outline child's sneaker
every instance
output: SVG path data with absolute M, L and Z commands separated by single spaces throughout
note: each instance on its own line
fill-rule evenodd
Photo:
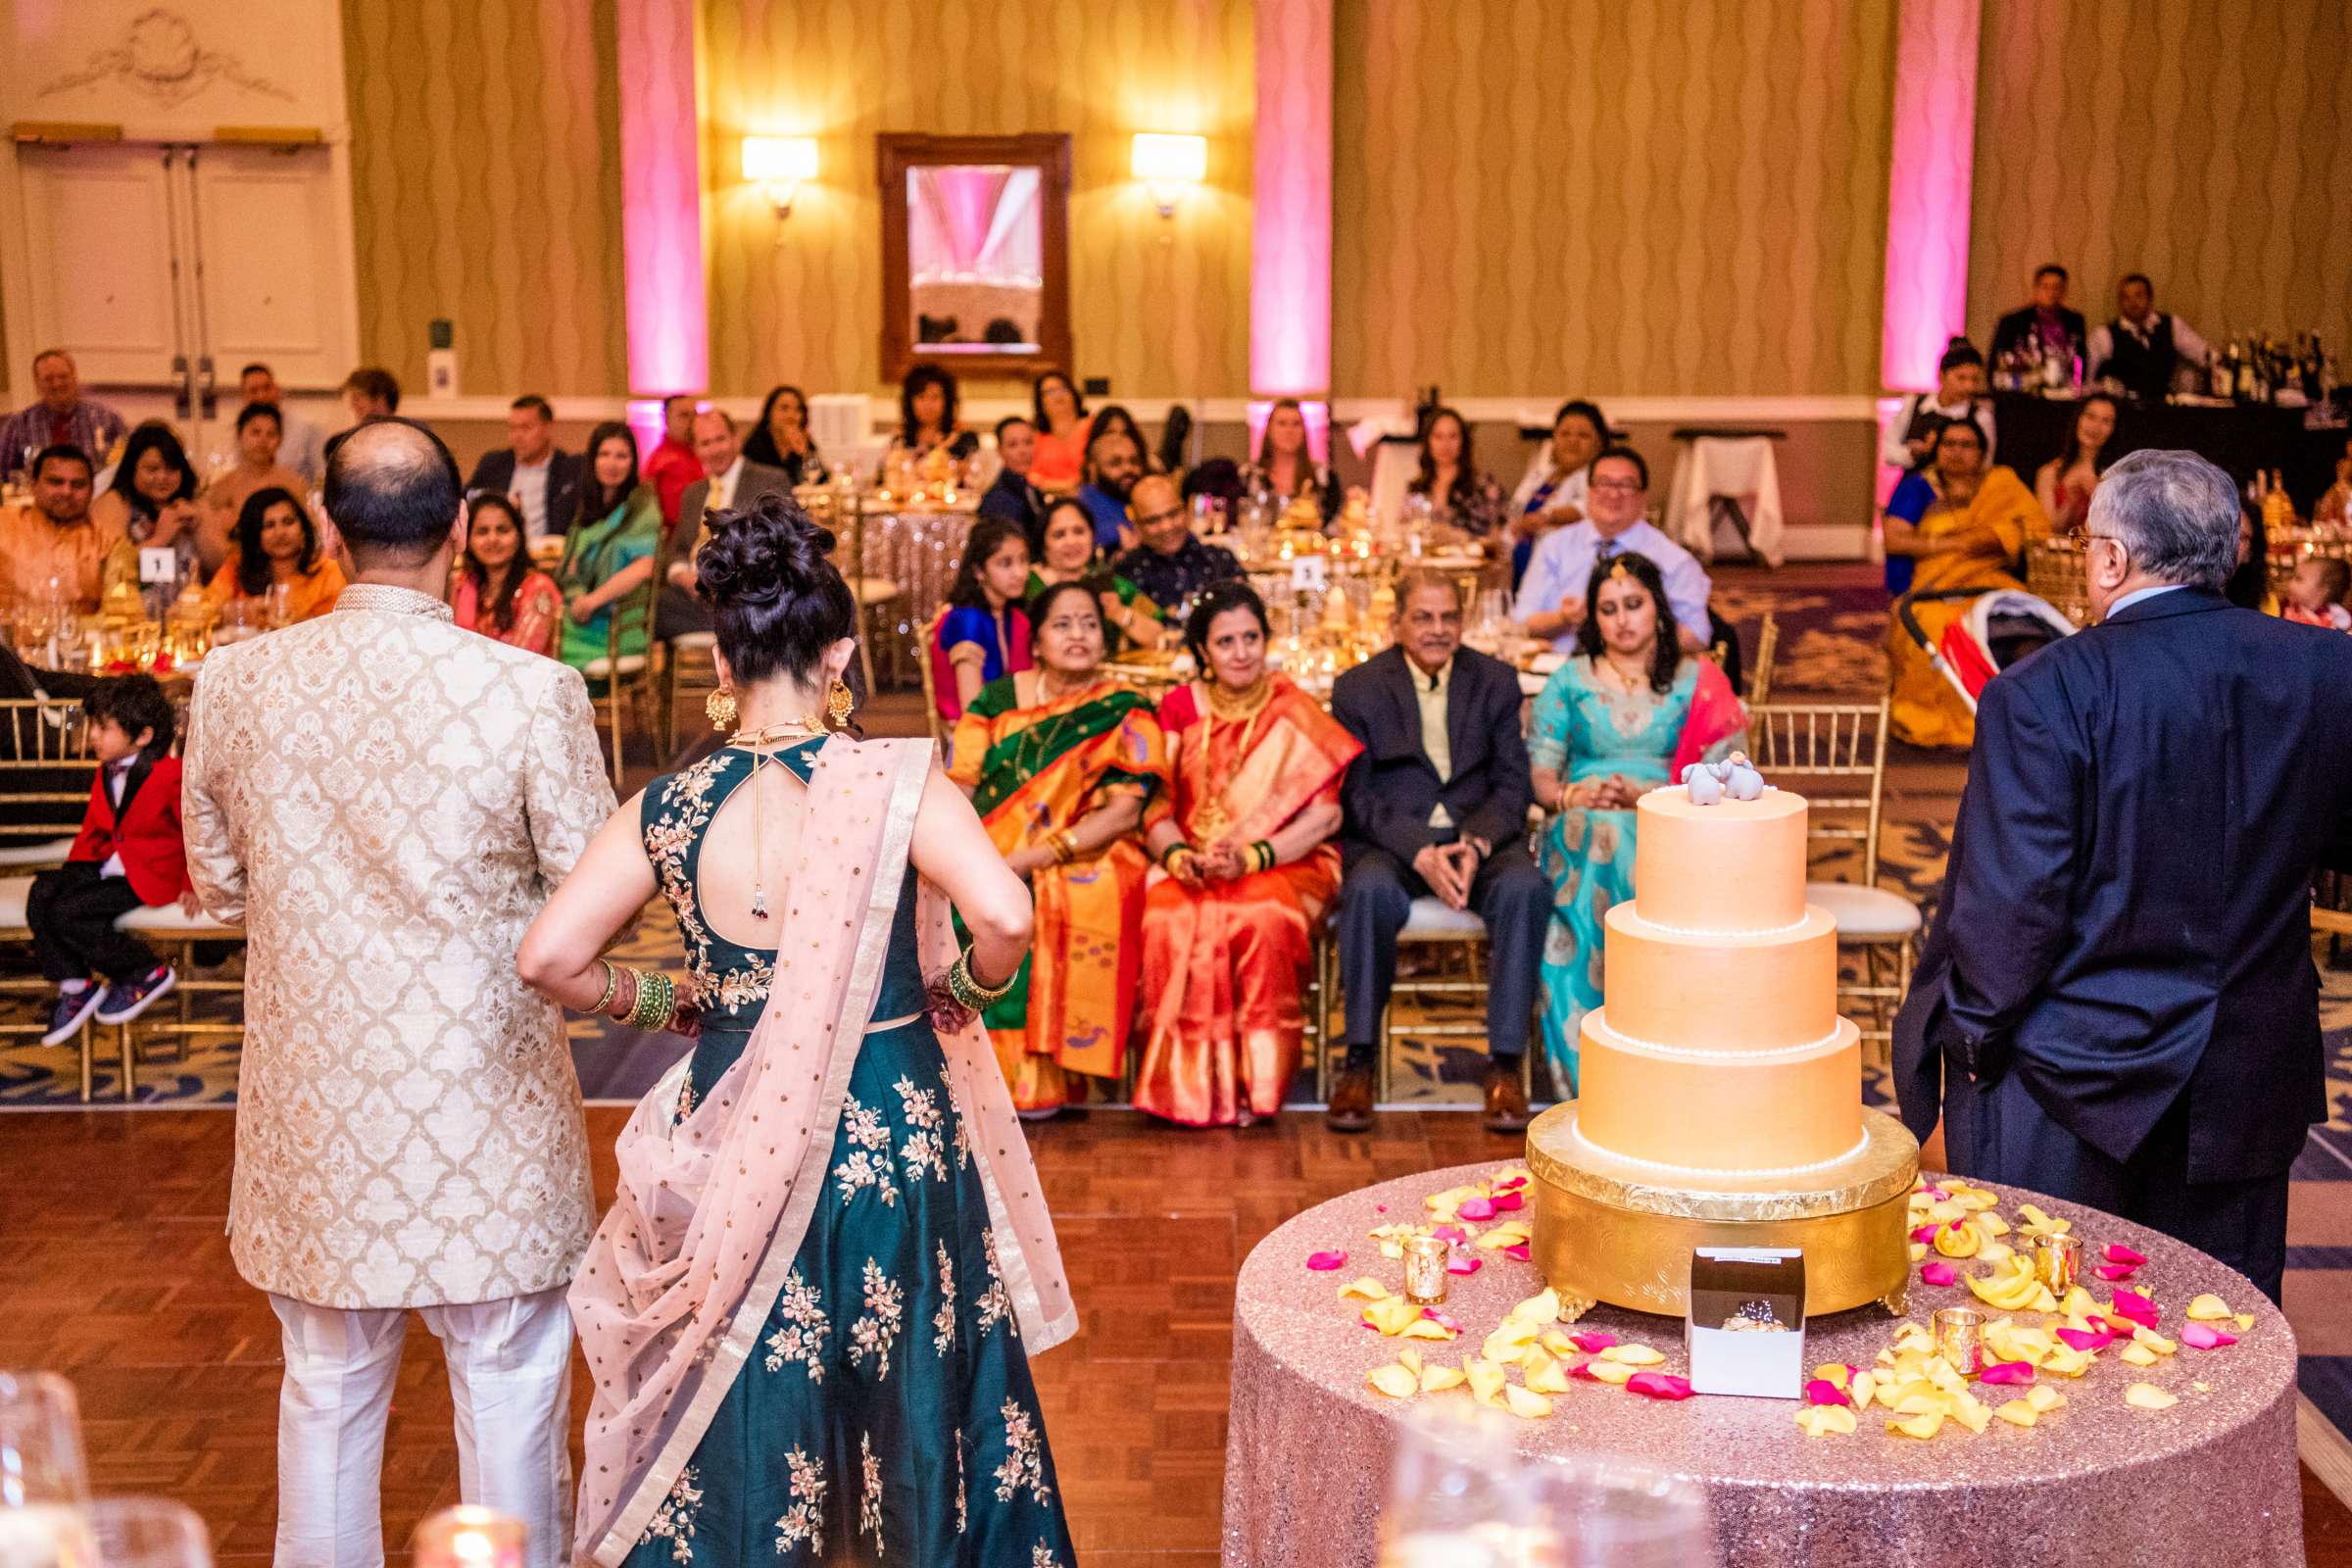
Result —
M 103 998 L 103 987 L 85 984 L 81 989 L 69 993 L 61 993 L 53 1004 L 48 1032 L 41 1037 L 40 1044 L 44 1046 L 56 1046 L 64 1043 L 79 1031 L 84 1021 Z
M 137 1018 L 156 1001 L 174 988 L 176 981 L 175 971 L 168 965 L 160 965 L 148 975 L 134 982 L 108 984 L 96 1013 L 97 1022 L 109 1025 L 124 1024 Z

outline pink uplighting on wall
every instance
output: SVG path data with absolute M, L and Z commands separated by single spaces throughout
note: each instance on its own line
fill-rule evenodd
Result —
M 1260 396 L 1320 396 L 1329 389 L 1331 363 L 1333 0 L 1258 0 L 1255 10 L 1256 62 L 1250 327 L 1250 386 Z
M 703 246 L 695 0 L 618 0 L 615 17 L 619 90 L 625 321 L 629 386 L 633 393 L 654 395 L 705 389 L 708 376 L 708 317 Z
M 1882 379 L 1885 387 L 1902 391 L 1928 390 L 1937 384 L 1936 365 L 1948 338 L 1965 330 L 1977 76 L 1983 0 L 1907 0 L 1899 7 L 1883 315 Z

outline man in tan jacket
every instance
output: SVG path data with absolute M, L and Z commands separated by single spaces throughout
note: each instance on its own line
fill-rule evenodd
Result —
M 372 1568 L 383 1561 L 378 1482 L 386 1417 L 412 1307 L 444 1344 L 456 1408 L 463 1497 L 525 1519 L 535 1566 L 568 1557 L 568 1380 L 572 1332 L 564 1298 L 595 1220 L 581 1103 L 560 1011 L 519 983 L 514 961 L 524 929 L 614 807 L 581 676 L 558 662 L 457 628 L 441 595 L 465 525 L 460 475 L 445 446 L 422 427 L 389 418 L 355 429 L 329 457 L 324 499 L 357 572 L 332 613 L 211 655 L 196 686 L 189 717 L 183 807 L 189 874 L 210 914 L 247 927 L 246 1019 L 230 1217 L 232 1254 L 242 1276 L 267 1294 L 283 1326 L 277 1568 Z

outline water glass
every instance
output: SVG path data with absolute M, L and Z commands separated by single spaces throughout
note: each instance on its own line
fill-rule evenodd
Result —
M 209 1535 L 200 1517 L 191 1508 L 171 1499 L 153 1496 L 101 1497 L 90 1504 L 86 1514 L 96 1545 L 96 1568 L 212 1568 L 213 1558 Z
M 1718 1562 L 1704 1494 L 1694 1483 L 1598 1455 L 1583 1455 L 1533 1467 L 1532 1488 L 1537 1512 L 1536 1529 L 1540 1544 L 1526 1558 L 1527 1568 L 1710 1568 Z
M 1382 1515 L 1380 1568 L 1526 1568 L 1534 1500 L 1526 1482 L 1526 1467 L 1516 1454 L 1507 1416 L 1459 1401 L 1432 1406 L 1402 1428 L 1393 1468 L 1388 1500 Z
M 0 1510 L 50 1505 L 76 1506 L 88 1498 L 87 1476 L 74 1391 L 64 1378 L 47 1372 L 0 1371 Z

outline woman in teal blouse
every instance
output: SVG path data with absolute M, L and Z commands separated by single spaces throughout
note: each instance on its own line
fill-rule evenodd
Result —
M 640 481 L 636 441 L 625 424 L 612 420 L 596 426 L 590 441 L 590 474 L 581 488 L 579 512 L 568 532 L 556 578 L 566 600 L 560 654 L 564 662 L 586 673 L 611 655 L 611 608 L 650 582 L 661 538 L 662 516 L 656 491 Z M 618 652 L 623 658 L 647 653 L 647 627 L 641 621 L 626 629 Z

